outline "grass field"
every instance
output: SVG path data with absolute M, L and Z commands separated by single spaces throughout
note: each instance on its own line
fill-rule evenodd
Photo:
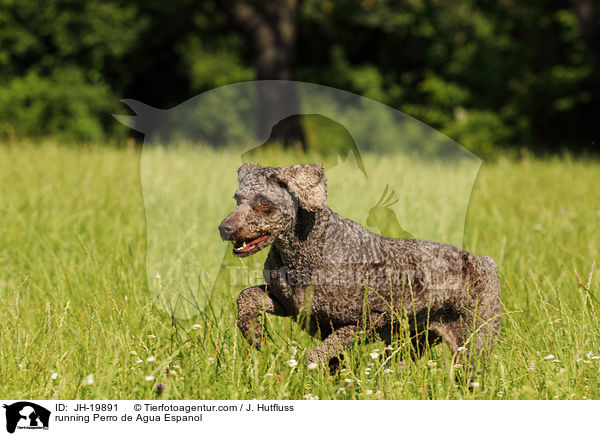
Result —
M 248 347 L 234 325 L 238 288 L 196 286 L 189 290 L 197 312 L 187 319 L 178 318 L 146 285 L 146 246 L 158 243 L 146 239 L 146 219 L 140 179 L 140 152 L 134 149 L 68 148 L 48 143 L 40 146 L 22 145 L 0 146 L 0 299 L 3 309 L 0 315 L 0 398 L 76 398 L 113 399 L 157 398 L 156 383 L 164 384 L 163 399 L 357 399 L 572 399 L 600 399 L 600 355 L 599 280 L 593 269 L 600 256 L 600 162 L 568 157 L 545 159 L 500 160 L 482 166 L 470 202 L 464 234 L 464 248 L 479 254 L 493 256 L 498 262 L 506 311 L 501 338 L 484 371 L 474 375 L 475 387 L 454 378 L 453 357 L 443 345 L 430 348 L 420 359 L 407 360 L 403 371 L 399 363 L 405 352 L 401 341 L 385 353 L 383 343 L 358 344 L 348 351 L 341 371 L 336 377 L 303 365 L 305 352 L 317 343 L 289 320 L 267 317 L 269 337 L 260 353 Z M 175 161 L 181 173 L 202 176 L 204 170 L 220 163 L 226 172 L 211 191 L 224 201 L 198 207 L 198 227 L 190 229 L 181 246 L 206 243 L 209 248 L 195 255 L 198 263 L 215 266 L 223 259 L 224 243 L 211 250 L 219 220 L 233 207 L 234 161 L 216 152 L 206 152 L 201 159 L 182 149 L 148 154 L 149 162 Z M 330 204 L 337 211 L 351 217 L 353 192 L 343 192 L 343 174 L 330 178 Z M 425 214 L 439 221 L 442 236 L 451 211 Z M 428 199 L 416 198 L 412 202 L 420 212 L 437 208 Z M 424 180 L 436 177 L 437 168 L 420 168 Z M 173 197 L 173 205 L 191 200 Z M 378 162 L 377 156 L 365 156 L 372 163 Z M 384 167 L 373 178 L 384 177 Z

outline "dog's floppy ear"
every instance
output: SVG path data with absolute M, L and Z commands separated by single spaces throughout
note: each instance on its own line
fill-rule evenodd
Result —
M 314 212 L 325 207 L 327 198 L 327 188 L 323 165 L 319 164 L 298 164 L 292 166 L 281 168 L 278 175 L 278 180 L 286 186 L 294 195 L 303 209 Z
M 238 182 L 241 182 L 248 173 L 253 171 L 256 170 L 261 167 L 260 165 L 253 162 L 249 162 L 242 165 L 237 169 L 238 178 Z

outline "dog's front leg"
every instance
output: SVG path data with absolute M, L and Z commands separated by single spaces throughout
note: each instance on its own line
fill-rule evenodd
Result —
M 237 301 L 238 309 L 238 314 L 237 325 L 250 344 L 260 350 L 262 335 L 262 327 L 258 320 L 259 313 L 262 311 L 277 315 L 284 316 L 283 308 L 269 296 L 266 290 L 266 285 L 261 285 L 244 289 L 240 294 Z
M 329 335 L 317 346 L 309 352 L 309 362 L 314 363 L 323 362 L 327 362 L 332 375 L 336 373 L 339 367 L 340 362 L 339 359 L 342 350 L 349 347 L 354 342 L 354 334 L 357 326 L 349 325 L 340 328 Z

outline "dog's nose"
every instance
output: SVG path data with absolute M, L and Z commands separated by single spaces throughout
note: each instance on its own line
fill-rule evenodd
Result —
M 220 234 L 221 238 L 225 241 L 227 241 L 230 239 L 231 235 L 233 232 L 233 228 L 228 224 L 224 222 L 222 222 L 218 227 Z

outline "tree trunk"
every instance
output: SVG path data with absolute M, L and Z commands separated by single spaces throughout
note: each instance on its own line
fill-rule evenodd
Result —
M 220 4 L 235 25 L 252 40 L 255 53 L 257 80 L 292 80 L 295 57 L 296 31 L 296 18 L 299 0 L 218 0 Z M 301 117 L 289 117 L 300 112 L 297 93 L 293 83 L 268 82 L 264 83 L 257 83 L 259 109 L 258 118 L 258 133 L 260 138 L 268 138 L 270 133 L 270 139 L 281 142 L 287 146 L 294 144 L 306 148 L 304 133 L 299 121 Z M 274 130 L 271 129 L 284 118 L 288 118 Z
M 582 35 L 595 68 L 596 73 L 600 78 L 600 17 L 598 4 L 596 0 L 571 0 L 571 3 L 574 9 L 579 22 Z

